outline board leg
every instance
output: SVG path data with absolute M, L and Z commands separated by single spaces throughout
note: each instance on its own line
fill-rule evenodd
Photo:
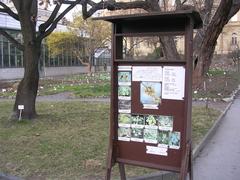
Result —
M 190 151 L 191 147 L 189 142 L 186 147 L 186 151 L 183 159 L 182 160 L 180 175 L 180 179 L 179 177 L 180 180 L 185 180 L 189 169 L 190 168 L 189 165 L 190 165 L 189 163 L 191 159 L 190 160 L 191 151 L 190 153 L 191 149 Z
M 105 180 L 110 180 L 111 178 L 111 172 L 113 164 L 113 153 L 112 146 L 110 146 L 108 151 L 107 160 L 107 166 Z
M 192 155 L 192 148 L 190 145 L 190 149 L 189 160 L 189 179 L 192 180 L 193 180 L 193 168 Z
M 107 169 L 106 176 L 105 175 L 105 180 L 110 180 L 111 178 L 111 168 L 109 169 Z
M 119 163 L 119 168 L 121 180 L 126 180 L 125 168 L 123 163 Z

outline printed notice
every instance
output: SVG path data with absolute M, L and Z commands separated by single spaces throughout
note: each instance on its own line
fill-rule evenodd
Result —
M 184 99 L 185 83 L 185 68 L 180 66 L 164 66 L 163 69 L 163 73 L 162 92 L 162 97 L 163 99 L 182 100 Z
M 150 81 L 161 82 L 162 80 L 162 67 L 160 66 L 133 66 L 132 69 L 132 73 L 133 79 L 131 80 L 136 81 Z
M 146 146 L 146 153 L 149 154 L 159 155 L 163 156 L 167 156 L 168 154 L 168 148 L 160 147 L 150 146 Z

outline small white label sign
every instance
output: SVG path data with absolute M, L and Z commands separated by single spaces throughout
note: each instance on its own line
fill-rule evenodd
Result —
M 25 109 L 24 108 L 24 105 L 18 105 L 18 109 L 21 110 Z
M 149 154 L 159 155 L 163 156 L 167 156 L 168 154 L 168 148 L 162 147 L 148 146 L 146 146 L 146 153 Z

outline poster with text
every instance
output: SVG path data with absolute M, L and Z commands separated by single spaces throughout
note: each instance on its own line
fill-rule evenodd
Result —
M 145 123 L 145 128 L 157 129 L 158 128 L 157 124 L 158 126 L 157 121 L 157 116 L 151 115 L 150 115 L 146 116 L 145 120 L 146 118 Z
M 131 86 L 119 86 L 118 89 L 118 96 L 119 98 L 117 99 L 126 100 L 131 100 Z
M 164 66 L 163 69 L 163 75 L 162 94 L 162 98 L 165 99 L 178 100 L 182 100 L 184 99 L 185 87 L 185 68 L 181 66 Z
M 145 127 L 144 132 L 144 141 L 147 143 L 152 143 L 157 144 L 158 142 L 158 130 L 156 129 L 146 129 Z
M 143 142 L 143 135 L 144 134 L 143 130 L 144 132 L 143 128 L 132 128 L 131 131 L 131 141 L 142 142 Z
M 179 149 L 180 147 L 180 132 L 170 132 L 169 137 L 169 148 L 174 149 Z
M 152 81 L 161 82 L 162 80 L 162 67 L 160 66 L 133 66 L 132 69 L 133 77 L 133 81 Z
M 141 128 L 144 128 L 145 122 L 145 116 L 143 115 L 132 115 L 131 118 L 131 124 L 132 122 L 131 127 Z
M 159 133 L 158 142 L 160 147 L 168 147 L 169 143 L 169 132 L 167 131 L 161 131 L 160 129 Z
M 158 117 L 158 125 L 160 130 L 168 131 L 172 131 L 173 129 L 173 116 L 165 116 L 161 115 L 159 116 Z
M 120 100 L 119 99 L 118 104 L 119 113 L 131 113 L 131 101 L 129 100 Z
M 131 115 L 129 114 L 119 114 L 118 117 L 118 123 L 119 127 L 130 127 L 131 125 Z
M 121 85 L 125 85 L 128 86 L 126 85 L 130 86 L 131 84 L 131 72 L 129 71 L 119 71 L 118 74 L 118 84 Z
M 128 127 L 119 127 L 118 130 L 118 140 L 125 141 L 130 141 L 131 133 L 131 129 Z

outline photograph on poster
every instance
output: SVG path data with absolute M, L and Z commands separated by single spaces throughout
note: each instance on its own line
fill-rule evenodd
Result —
M 144 141 L 147 143 L 152 143 L 157 144 L 158 142 L 158 130 L 156 129 L 146 129 L 145 127 L 144 132 Z
M 159 131 L 158 141 L 159 145 L 159 146 L 164 147 L 168 147 L 169 143 L 169 132 L 167 131 Z
M 180 132 L 170 132 L 169 137 L 169 148 L 174 149 L 179 149 L 180 147 Z
M 145 122 L 145 116 L 141 115 L 132 115 L 131 118 L 131 123 L 132 121 L 131 127 L 144 128 Z
M 168 131 L 172 131 L 173 129 L 173 116 L 165 116 L 161 115 L 159 116 L 158 117 L 158 125 L 160 130 Z
M 161 102 L 161 83 L 159 82 L 141 82 L 140 89 L 140 100 L 143 105 L 143 108 L 148 109 L 158 109 L 158 107 Z
M 132 128 L 131 131 L 131 141 L 142 142 L 143 142 L 143 128 Z
M 118 89 L 118 99 L 125 100 L 130 100 L 131 98 L 131 86 L 119 86 Z
M 131 85 L 131 72 L 129 71 L 119 71 L 118 74 L 118 84 L 121 85 Z
M 127 127 L 119 127 L 118 130 L 118 140 L 125 141 L 130 141 L 131 133 L 131 128 Z
M 118 123 L 119 127 L 130 127 L 131 123 L 131 115 L 129 114 L 119 114 L 118 117 Z
M 158 128 L 157 123 L 157 116 L 151 115 L 149 115 L 145 117 L 145 128 L 149 128 L 156 129 Z
M 129 100 L 119 100 L 118 103 L 119 112 L 122 113 L 130 113 L 131 111 L 131 101 Z

